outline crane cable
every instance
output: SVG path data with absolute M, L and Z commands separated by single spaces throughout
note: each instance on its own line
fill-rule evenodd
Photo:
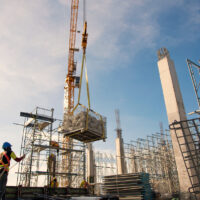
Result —
M 80 82 L 79 92 L 78 97 L 78 101 L 72 112 L 73 113 L 80 104 L 81 91 L 82 85 L 83 73 L 84 65 L 85 67 L 85 73 L 86 83 L 87 91 L 88 107 L 89 111 L 90 109 L 90 100 L 89 87 L 88 78 L 87 71 L 86 62 L 86 58 L 85 54 L 83 54 L 82 61 L 81 71 Z
M 87 40 L 88 36 L 87 29 L 87 23 L 88 22 L 84 21 L 84 26 L 82 36 L 82 45 L 83 53 L 82 60 L 81 71 L 80 82 L 78 98 L 78 102 L 72 111 L 72 115 L 80 103 L 80 99 L 81 93 L 82 82 L 84 66 L 85 66 L 85 72 L 86 84 L 87 90 L 88 106 L 88 110 L 90 110 L 90 103 L 89 86 L 87 73 L 86 60 L 86 56 Z
M 86 20 L 86 0 L 83 0 L 83 26 Z

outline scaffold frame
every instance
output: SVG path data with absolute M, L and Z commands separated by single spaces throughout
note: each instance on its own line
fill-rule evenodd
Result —
M 17 177 L 17 185 L 23 185 L 21 186 L 31 187 L 46 186 L 50 187 L 52 182 L 53 178 L 57 178 L 58 186 L 62 186 L 61 182 L 63 177 L 67 177 L 71 181 L 69 187 L 79 187 L 82 180 L 85 179 L 86 174 L 85 157 L 85 144 L 79 142 L 74 140 L 72 146 L 66 145 L 63 139 L 63 135 L 58 130 L 62 123 L 62 121 L 54 118 L 54 109 L 48 109 L 37 107 L 30 113 L 21 112 L 20 116 L 24 117 L 23 132 L 22 138 L 20 155 L 26 155 L 25 159 L 21 162 L 18 168 Z M 71 156 L 71 161 L 68 165 L 69 171 L 63 170 L 63 163 L 68 162 L 63 159 L 65 154 Z M 69 148 L 64 148 L 67 146 Z

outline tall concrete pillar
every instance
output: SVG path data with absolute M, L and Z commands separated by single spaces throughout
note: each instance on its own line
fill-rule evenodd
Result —
M 125 161 L 124 148 L 123 144 L 123 140 L 121 136 L 121 131 L 119 135 L 119 131 L 120 131 L 122 130 L 117 130 L 118 132 L 118 137 L 116 139 L 116 154 L 117 166 L 117 170 L 118 174 L 125 174 L 127 173 Z
M 94 183 L 95 179 L 94 181 L 95 175 L 95 166 L 94 157 L 93 148 L 91 143 L 89 143 L 88 142 L 86 151 L 87 159 L 87 181 L 90 183 Z
M 126 164 L 125 159 L 124 149 L 124 145 L 122 137 L 122 131 L 120 127 L 120 121 L 119 110 L 115 110 L 116 119 L 117 127 L 116 131 L 117 133 L 117 137 L 115 143 L 116 141 L 116 155 L 117 173 L 120 174 L 126 174 L 127 172 Z
M 182 96 L 179 85 L 176 72 L 175 70 L 174 63 L 171 59 L 168 50 L 165 48 L 163 48 L 158 51 L 158 66 L 162 87 L 165 103 L 168 119 L 169 124 L 173 123 L 175 120 L 178 121 L 182 121 L 187 119 L 184 107 Z M 182 154 L 180 150 L 178 142 L 174 131 L 172 130 L 170 131 L 173 147 L 178 173 L 180 187 L 181 199 L 187 199 L 188 192 L 188 188 L 192 187 L 191 186 L 191 183 L 185 165 Z M 187 135 L 191 135 L 190 134 L 189 130 L 185 130 L 187 131 Z M 190 136 L 186 138 L 191 141 L 191 136 Z M 178 134 L 183 134 L 180 129 Z M 182 142 L 184 143 L 184 138 L 182 138 Z M 196 181 L 192 179 L 193 183 Z M 185 148 L 187 148 L 186 145 Z M 192 170 L 191 173 L 193 173 Z

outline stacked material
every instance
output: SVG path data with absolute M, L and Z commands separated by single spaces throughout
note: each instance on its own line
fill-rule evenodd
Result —
M 118 196 L 120 200 L 153 200 L 151 187 L 149 183 L 149 174 L 145 173 L 133 173 L 131 174 L 115 175 L 109 176 L 105 176 L 103 179 L 103 190 L 105 194 L 116 195 Z
M 64 120 L 64 121 L 63 125 L 65 130 L 70 132 L 71 131 L 75 130 L 82 129 L 86 128 L 87 114 L 87 112 L 83 111 L 84 112 L 80 112 L 76 115 L 65 115 Z M 103 130 L 103 125 L 101 119 L 98 119 L 94 117 L 89 114 L 88 115 L 88 129 L 95 131 L 100 134 Z
M 91 110 L 77 110 L 79 111 L 72 114 L 70 114 L 66 113 L 64 116 L 62 128 L 66 136 L 73 137 L 73 138 L 84 142 L 89 141 L 93 141 L 106 138 L 106 118 Z

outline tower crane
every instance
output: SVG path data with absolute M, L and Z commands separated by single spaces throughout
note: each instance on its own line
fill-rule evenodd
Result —
M 71 114 L 74 108 L 74 92 L 75 88 L 79 88 L 80 77 L 76 76 L 76 72 L 77 62 L 75 62 L 74 57 L 75 52 L 80 51 L 75 46 L 76 41 L 77 25 L 78 16 L 79 0 L 71 0 L 71 7 L 70 28 L 69 41 L 68 62 L 68 70 L 65 81 L 64 94 L 64 115 Z M 62 168 L 64 173 L 66 173 L 70 174 L 72 170 L 72 152 L 66 152 L 62 157 Z M 85 0 L 83 0 L 83 8 L 84 28 L 82 36 L 82 42 L 83 54 L 85 57 L 85 53 L 87 44 L 87 22 L 85 22 Z M 73 149 L 73 140 L 68 137 L 63 137 L 63 140 L 64 148 L 69 149 Z M 71 184 L 71 176 L 67 177 L 63 177 L 61 184 L 63 186 L 70 186 Z M 79 99 L 80 97 L 80 91 L 79 93 Z
M 77 64 L 74 59 L 74 55 L 77 50 L 78 52 L 78 49 L 74 47 L 76 42 L 77 22 L 78 16 L 79 0 L 71 0 L 71 7 L 70 28 L 69 41 L 68 62 L 68 69 L 65 81 L 64 94 L 64 115 L 70 113 L 72 110 L 74 106 L 74 93 L 75 87 L 78 87 L 79 81 L 79 77 L 75 76 L 76 74 L 76 66 Z M 66 152 L 62 157 L 62 169 L 64 173 L 68 173 L 70 174 L 72 170 L 72 165 L 71 161 L 72 153 L 70 152 Z M 68 137 L 63 137 L 63 146 L 66 150 L 68 148 L 72 148 L 72 140 Z M 63 177 L 61 180 L 61 185 L 64 186 L 70 186 L 71 182 L 71 180 L 70 176 L 68 177 Z

